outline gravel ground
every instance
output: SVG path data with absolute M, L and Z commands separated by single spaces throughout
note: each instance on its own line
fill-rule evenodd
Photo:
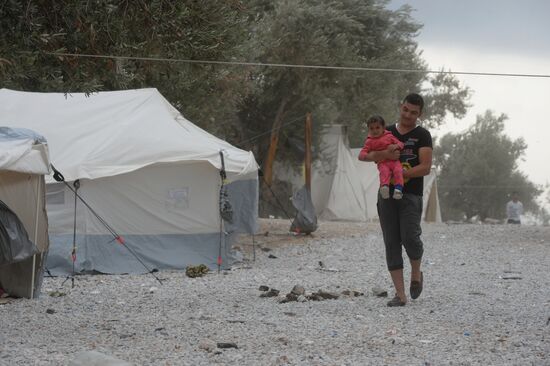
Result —
M 375 297 L 370 290 L 378 285 L 393 295 L 385 265 L 380 229 L 374 224 L 323 223 L 313 238 L 295 237 L 284 232 L 289 222 L 272 220 L 262 222 L 267 235 L 257 236 L 256 261 L 247 260 L 222 274 L 216 273 L 193 279 L 186 277 L 184 272 L 162 272 L 158 275 L 165 280 L 161 287 L 150 275 L 111 276 L 77 276 L 74 289 L 61 278 L 46 278 L 41 298 L 33 301 L 21 299 L 0 306 L 0 365 L 68 365 L 79 351 L 94 350 L 140 365 L 493 365 L 550 365 L 550 227 L 424 224 L 424 291 L 421 297 L 400 308 L 386 308 L 387 298 Z M 345 288 L 365 292 L 363 297 L 342 296 L 336 300 L 279 303 L 277 298 L 261 298 L 259 286 L 264 285 L 281 290 L 280 298 L 298 284 L 302 285 L 308 293 L 322 290 L 341 293 Z M 250 238 L 244 238 L 240 245 L 251 260 Z M 234 342 L 238 348 L 221 349 L 216 347 L 217 342 Z M 60 297 L 48 296 L 54 290 L 67 294 Z

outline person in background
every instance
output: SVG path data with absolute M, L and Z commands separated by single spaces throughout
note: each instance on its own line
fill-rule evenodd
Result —
M 507 224 L 521 224 L 521 216 L 523 213 L 523 204 L 519 201 L 518 196 L 518 192 L 512 192 L 512 199 L 508 202 L 506 206 L 507 218 Z
M 404 247 L 411 264 L 411 273 L 410 294 L 412 299 L 419 298 L 423 288 L 423 274 L 421 270 L 421 262 L 424 251 L 421 236 L 421 223 L 423 200 L 423 177 L 430 173 L 432 162 L 432 137 L 428 130 L 418 125 L 418 119 L 422 113 L 424 105 L 424 100 L 419 94 L 411 93 L 405 97 L 400 106 L 399 122 L 386 128 L 405 145 L 401 152 L 396 145 L 391 145 L 384 151 L 372 151 L 361 156 L 359 160 L 378 162 L 385 160 L 400 160 L 403 167 L 403 177 L 405 182 L 402 199 L 382 199 L 380 195 L 377 204 L 379 218 L 385 246 L 387 266 L 397 294 L 386 304 L 391 307 L 404 306 L 407 301 L 404 284 L 402 248 Z M 395 188 L 390 184 L 390 191 Z

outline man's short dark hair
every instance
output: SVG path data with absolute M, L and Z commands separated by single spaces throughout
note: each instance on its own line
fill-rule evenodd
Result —
M 422 96 L 416 93 L 410 93 L 404 98 L 403 103 L 408 103 L 414 105 L 416 105 L 420 107 L 420 111 L 422 112 L 424 105 L 424 100 Z

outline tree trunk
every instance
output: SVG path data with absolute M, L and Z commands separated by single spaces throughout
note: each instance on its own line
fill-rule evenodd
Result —
M 270 141 L 270 145 L 268 151 L 267 157 L 264 163 L 264 178 L 267 184 L 271 187 L 273 176 L 273 164 L 275 159 L 276 153 L 279 137 L 279 131 L 282 125 L 283 119 L 285 112 L 285 108 L 288 102 L 288 98 L 283 98 L 279 107 L 272 127 Z

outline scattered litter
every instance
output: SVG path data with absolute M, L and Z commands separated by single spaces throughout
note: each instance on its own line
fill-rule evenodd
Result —
M 506 280 L 521 280 L 522 278 L 522 277 L 515 275 L 507 275 L 503 276 L 500 276 L 501 279 Z
M 233 348 L 238 349 L 238 348 L 237 344 L 230 342 L 218 342 L 217 345 L 218 348 L 224 349 Z
M 280 291 L 276 289 L 272 288 L 268 290 L 270 291 L 264 292 L 261 295 L 260 293 L 260 297 L 277 297 L 279 295 Z
M 49 296 L 54 297 L 61 297 L 66 296 L 66 293 L 65 292 L 57 291 L 53 291 L 49 293 Z
M 346 289 L 342 291 L 341 294 L 345 296 L 357 297 L 365 295 L 364 294 L 364 293 L 359 291 Z
M 320 271 L 333 272 L 342 272 L 341 270 L 334 268 L 328 268 L 322 267 L 317 269 Z
M 48 308 L 46 311 L 47 314 L 54 314 L 56 311 L 54 309 Z
M 319 301 L 330 299 L 338 299 L 340 295 L 335 293 L 325 291 L 321 290 L 318 290 L 318 291 L 307 296 L 306 297 L 308 300 Z
M 298 295 L 291 293 L 287 293 L 289 294 L 286 294 L 285 298 L 282 299 L 278 302 L 281 303 L 294 302 L 298 300 Z
M 465 336 L 470 336 L 470 332 L 466 331 L 462 334 Z
M 388 295 L 388 294 L 387 290 L 385 290 L 379 287 L 375 287 L 371 290 L 373 294 L 373 295 L 379 297 L 387 297 Z
M 485 296 L 486 294 L 482 292 L 479 292 L 474 291 L 467 293 L 470 295 Z
M 279 258 L 278 257 L 272 254 L 269 254 L 268 258 L 275 259 Z
M 281 344 L 287 345 L 289 342 L 288 338 L 284 337 L 285 336 L 281 336 L 276 338 L 277 341 L 283 343 Z
M 268 291 L 269 289 L 269 287 L 264 285 L 260 285 L 259 288 L 260 291 Z
M 207 274 L 209 270 L 209 269 L 206 265 L 202 264 L 201 264 L 197 266 L 194 266 L 191 265 L 187 267 L 185 272 L 188 277 L 192 278 L 201 277 Z

